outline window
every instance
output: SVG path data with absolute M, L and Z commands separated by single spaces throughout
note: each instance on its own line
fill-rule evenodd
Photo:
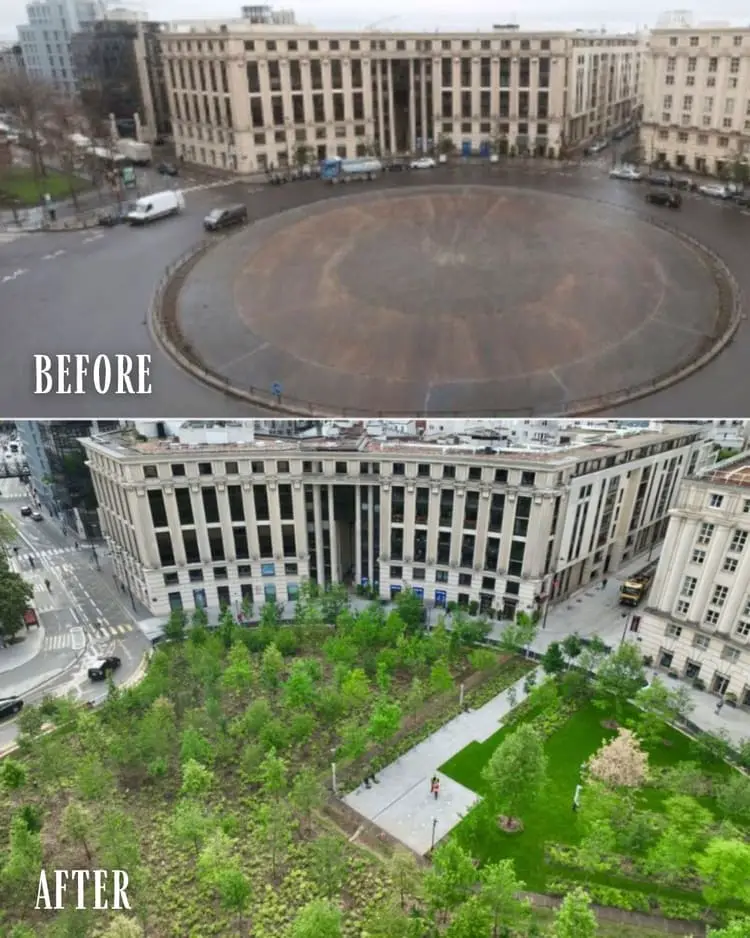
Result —
M 184 464 L 172 464 L 171 469 L 172 475 L 176 477 L 183 477 L 186 473 Z
M 728 593 L 728 587 L 721 585 L 715 585 L 711 599 L 711 604 L 720 608 L 724 606 Z
M 401 476 L 405 475 L 405 467 L 404 463 L 393 463 L 393 474 Z
M 705 561 L 706 555 L 706 551 L 698 548 L 695 548 L 692 553 L 691 562 L 701 566 Z
M 676 605 L 676 615 L 683 617 L 685 617 L 688 615 L 690 607 L 690 602 L 686 600 L 679 600 Z
M 390 578 L 398 580 L 402 578 L 403 571 L 401 566 L 391 566 L 389 572 Z
M 533 486 L 535 483 L 535 472 L 525 471 L 521 475 L 521 486 Z
M 710 627 L 716 626 L 720 617 L 720 613 L 716 610 L 708 609 L 704 617 L 704 623 Z
M 680 594 L 683 597 L 690 599 L 693 597 L 697 583 L 697 577 L 686 576 L 683 580 L 682 588 Z
M 706 636 L 696 634 L 693 639 L 693 646 L 699 649 L 704 651 L 708 649 L 710 645 L 710 639 Z
M 720 508 L 722 505 L 724 496 L 720 494 L 715 493 L 711 493 L 709 499 L 709 504 L 711 508 Z
M 743 513 L 750 513 L 750 499 L 745 499 L 743 502 Z
M 211 463 L 202 462 L 198 464 L 199 475 L 211 475 L 212 469 Z
M 498 484 L 506 484 L 508 477 L 508 469 L 495 469 L 495 482 Z
M 721 658 L 726 661 L 735 662 L 739 659 L 740 654 L 739 650 L 732 647 L 728 645 L 725 645 L 722 650 L 721 654 Z
M 748 535 L 746 531 L 738 530 L 734 533 L 729 549 L 732 553 L 741 553 L 743 550 L 747 541 Z
M 152 465 L 145 465 L 143 469 L 144 478 L 150 479 L 154 479 L 158 478 L 158 471 L 156 466 Z
M 228 475 L 236 475 L 239 473 L 238 464 L 237 462 L 225 462 L 225 473 Z
M 682 627 L 674 624 L 670 623 L 666 626 L 665 633 L 666 637 L 673 638 L 679 638 L 682 633 Z
M 742 637 L 747 637 L 750 633 L 750 621 L 741 619 L 738 622 L 735 629 L 735 632 Z
M 722 568 L 723 572 L 732 573 L 736 572 L 738 566 L 738 562 L 737 558 L 731 557 L 726 557 Z
M 455 479 L 455 466 L 449 465 L 445 465 L 443 468 L 443 478 L 450 479 Z
M 714 524 L 704 522 L 701 525 L 697 539 L 697 543 L 703 545 L 709 544 L 714 530 Z
M 178 585 L 179 581 L 179 574 L 175 572 L 171 572 L 163 574 L 164 584 L 165 586 Z

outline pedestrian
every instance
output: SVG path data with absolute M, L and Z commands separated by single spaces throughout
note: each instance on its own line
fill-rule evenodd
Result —
M 18 546 L 14 546 L 13 551 L 14 549 L 14 553 L 17 557 L 19 549 Z
M 51 583 L 49 579 L 45 579 L 45 585 L 47 589 L 47 590 L 51 592 Z
M 75 549 L 78 550 L 79 548 L 79 542 L 76 540 L 74 543 Z
M 30 567 L 33 569 L 35 566 L 33 558 L 30 554 L 28 558 L 28 559 Z
M 431 784 L 431 791 L 433 795 L 435 800 L 438 800 L 439 794 L 440 782 L 438 776 L 433 776 Z
M 718 701 L 716 705 L 715 712 L 717 714 L 719 714 L 724 705 L 724 701 L 723 697 L 718 700 Z
M 602 590 L 606 589 L 608 581 L 607 577 L 602 580 Z

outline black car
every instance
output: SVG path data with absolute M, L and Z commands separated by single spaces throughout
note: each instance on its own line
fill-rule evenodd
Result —
M 16 697 L 12 697 L 10 698 L 4 698 L 0 699 L 0 719 L 2 719 L 13 716 L 20 712 L 24 705 L 23 699 Z
M 647 178 L 647 182 L 651 185 L 658 186 L 671 187 L 673 184 L 673 180 L 672 176 L 666 173 L 657 173 L 659 172 L 650 174 Z
M 682 198 L 679 193 L 662 189 L 657 189 L 647 193 L 645 197 L 646 201 L 651 204 L 677 209 L 681 208 Z
M 20 514 L 24 517 L 28 517 L 32 515 L 32 508 L 29 506 L 23 506 L 20 510 Z
M 211 211 L 204 219 L 204 228 L 208 231 L 215 231 L 236 225 L 245 224 L 248 218 L 247 208 L 243 203 L 222 208 L 218 208 Z
M 99 660 L 96 664 L 88 669 L 88 677 L 93 681 L 99 681 L 106 680 L 111 673 L 119 668 L 121 664 L 121 660 L 117 657 L 113 656 L 109 656 Z
M 159 173 L 163 175 L 174 177 L 178 176 L 179 172 L 178 167 L 171 163 L 160 163 L 157 168 Z

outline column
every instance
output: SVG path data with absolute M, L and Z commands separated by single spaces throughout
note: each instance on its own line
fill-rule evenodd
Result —
M 405 486 L 404 509 L 403 539 L 404 543 L 404 557 L 413 557 L 414 536 L 415 528 L 416 480 L 409 480 Z
M 422 132 L 422 152 L 426 152 L 427 148 L 427 140 L 429 139 L 428 128 L 427 103 L 426 94 L 426 60 L 422 59 L 420 63 L 420 113 Z
M 321 490 L 319 484 L 313 484 L 314 533 L 316 554 L 316 575 L 318 585 L 322 587 L 325 583 L 324 552 L 321 501 Z
M 489 515 L 491 496 L 491 489 L 485 489 L 480 492 L 478 508 L 477 526 L 475 533 L 476 538 L 475 547 L 475 562 L 480 563 L 484 569 L 484 562 L 488 533 Z
M 174 495 L 174 488 L 170 486 L 163 490 L 165 506 L 175 559 L 178 566 L 186 564 L 186 560 L 181 528 L 176 502 Z M 100 512 L 100 517 L 106 520 L 107 527 L 109 518 Z
M 338 583 L 340 580 L 340 563 L 336 525 L 334 517 L 334 503 L 333 492 L 334 488 L 331 483 L 328 487 L 329 536 L 331 563 L 331 583 Z
M 490 99 L 490 111 L 492 123 L 492 134 L 495 139 L 499 134 L 499 113 L 500 91 L 499 87 L 500 73 L 500 59 L 496 56 L 491 57 L 491 76 Z
M 440 498 L 441 487 L 431 480 L 428 520 L 427 549 L 427 558 L 436 562 L 439 530 Z
M 251 558 L 258 558 L 260 553 L 257 523 L 253 494 L 252 483 L 248 482 L 242 482 L 242 495 L 245 520 L 245 525 L 248 537 L 248 545 L 249 553 Z M 253 575 L 257 575 L 257 571 Z
M 266 487 L 269 506 L 269 517 L 270 521 L 269 530 L 271 535 L 272 551 L 274 559 L 283 558 L 283 543 L 281 531 L 281 527 L 280 504 L 278 486 L 278 482 L 270 482 Z
M 355 486 L 355 576 L 356 584 L 360 583 L 362 577 L 368 575 L 362 571 L 362 555 L 361 546 L 362 526 L 361 513 L 362 515 L 361 502 L 361 485 Z
M 388 91 L 389 113 L 389 125 L 390 143 L 389 152 L 395 153 L 396 151 L 395 115 L 394 110 L 393 81 L 393 76 L 392 61 L 389 57 L 388 62 Z
M 298 568 L 300 579 L 309 578 L 309 572 L 305 573 L 305 568 L 309 571 L 309 552 L 303 482 L 296 480 L 292 484 L 292 491 L 294 526 L 297 557 L 300 564 Z M 304 561 L 300 561 L 302 556 L 306 557 Z
M 452 519 L 451 540 L 450 561 L 451 565 L 460 565 L 460 559 L 465 508 L 465 491 L 463 487 L 457 487 L 454 492 L 453 515 Z
M 410 85 L 409 92 L 409 117 L 410 139 L 410 149 L 412 153 L 416 152 L 416 105 L 415 82 L 415 64 L 414 59 L 409 59 L 409 81 Z
M 386 150 L 385 141 L 384 106 L 383 81 L 383 65 L 382 60 L 378 59 L 375 63 L 376 77 L 376 91 L 378 103 L 378 130 L 381 154 L 384 154 Z
M 368 488 L 368 498 L 367 502 L 368 508 L 368 569 L 367 574 L 368 578 L 371 583 L 376 579 L 375 570 L 379 571 L 378 562 L 374 555 L 374 493 L 375 487 L 371 485 Z M 383 506 L 381 501 L 381 515 Z

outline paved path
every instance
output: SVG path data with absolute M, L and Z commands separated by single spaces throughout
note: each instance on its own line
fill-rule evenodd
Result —
M 418 853 L 424 855 L 431 850 L 435 820 L 435 843 L 443 838 L 479 799 L 475 793 L 451 779 L 437 773 L 437 768 L 473 741 L 483 742 L 499 730 L 503 719 L 512 708 L 507 690 L 478 709 L 461 714 L 378 774 L 378 783 L 367 789 L 362 785 L 343 799 L 347 804 Z M 430 793 L 430 780 L 436 773 L 440 780 L 440 793 L 437 802 Z M 514 684 L 518 704 L 525 698 L 524 677 Z

